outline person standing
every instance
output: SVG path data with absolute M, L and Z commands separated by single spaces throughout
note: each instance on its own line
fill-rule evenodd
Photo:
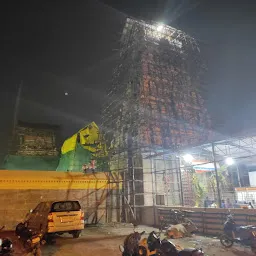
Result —
M 229 198 L 227 198 L 226 207 L 226 208 L 231 209 L 229 208 L 233 208 L 232 203 L 231 203 Z
M 234 207 L 235 208 L 240 208 L 240 207 L 237 200 L 235 200 Z
M 211 203 L 208 197 L 208 195 L 204 201 L 204 207 L 207 208 L 211 205 Z
M 222 200 L 221 203 L 221 208 L 226 208 L 225 200 Z

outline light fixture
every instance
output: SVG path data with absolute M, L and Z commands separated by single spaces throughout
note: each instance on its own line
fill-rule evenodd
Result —
M 191 163 L 194 158 L 192 155 L 188 154 L 187 154 L 183 156 L 184 161 L 188 163 Z
M 69 95 L 68 92 L 65 92 L 64 95 L 67 96 Z
M 160 32 L 163 30 L 164 26 L 161 24 L 159 24 L 156 29 L 159 33 Z
M 225 163 L 230 166 L 231 165 L 235 164 L 234 163 L 234 159 L 230 157 L 229 157 L 225 159 Z

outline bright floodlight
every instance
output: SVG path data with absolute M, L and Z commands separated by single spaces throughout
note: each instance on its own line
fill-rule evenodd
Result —
M 225 159 L 225 163 L 228 165 L 233 165 L 234 163 L 234 159 L 230 157 L 229 157 Z
M 163 30 L 164 26 L 160 24 L 160 25 L 157 26 L 157 31 L 160 32 Z
M 184 161 L 188 163 L 191 163 L 194 158 L 192 155 L 188 154 L 187 154 L 183 156 Z

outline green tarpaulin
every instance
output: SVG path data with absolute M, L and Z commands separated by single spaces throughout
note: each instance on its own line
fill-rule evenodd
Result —
M 3 169 L 12 170 L 40 170 L 44 171 L 48 170 L 51 171 L 55 171 L 58 165 L 59 161 L 59 157 L 57 156 L 47 156 L 43 157 L 39 156 L 26 156 L 8 155 L 5 159 L 2 167 Z
M 57 166 L 57 171 L 82 171 L 82 167 L 85 163 L 86 164 L 90 163 L 92 157 L 92 153 L 88 150 L 84 148 L 79 144 L 77 142 L 75 149 L 76 150 L 73 150 L 61 155 L 61 156 L 58 167 Z

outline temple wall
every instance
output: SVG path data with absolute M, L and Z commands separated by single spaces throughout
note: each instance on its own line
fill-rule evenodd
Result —
M 110 178 L 108 173 L 87 174 L 77 173 L 66 173 L 40 171 L 36 172 L 30 171 L 0 171 L 0 226 L 5 225 L 7 230 L 13 230 L 18 223 L 24 219 L 25 215 L 39 203 L 43 201 L 74 200 L 78 200 L 80 203 L 85 213 L 85 217 L 88 218 L 88 223 L 120 222 L 120 204 L 118 203 L 120 199 L 118 184 L 111 178 Z

